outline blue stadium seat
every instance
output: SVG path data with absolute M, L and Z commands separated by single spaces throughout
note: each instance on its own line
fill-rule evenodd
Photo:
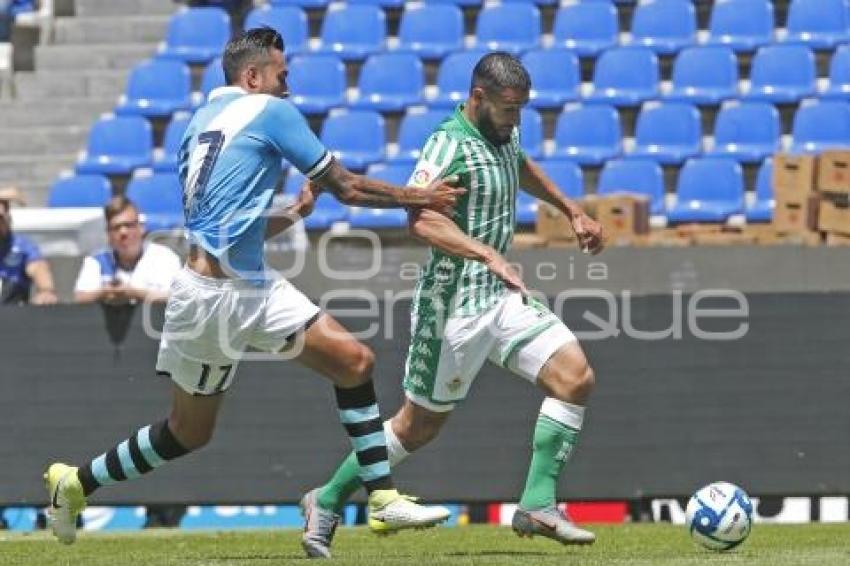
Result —
M 192 114 L 185 112 L 181 112 L 174 115 L 165 130 L 162 152 L 154 152 L 153 170 L 157 172 L 173 172 L 177 171 L 178 165 L 178 154 L 184 134 L 192 118 Z
M 605 105 L 568 105 L 557 120 L 554 137 L 555 147 L 552 157 L 569 159 L 585 165 L 599 165 L 608 159 L 618 156 L 622 151 L 622 129 L 618 113 L 613 107 Z
M 347 221 L 349 216 L 349 208 L 341 203 L 328 192 L 323 192 L 316 200 L 313 212 L 303 221 L 306 230 L 322 230 L 327 229 L 337 222 Z M 284 194 L 295 198 L 299 193 L 305 181 L 305 177 L 293 167 L 287 176 L 284 186 Z
M 759 162 L 780 149 L 781 124 L 778 111 L 772 104 L 761 102 L 729 101 L 723 105 L 716 119 L 714 135 L 716 144 L 710 154 L 715 156 L 732 158 L 745 163 Z
M 771 222 L 775 205 L 774 194 L 772 185 L 773 159 L 769 157 L 762 162 L 757 175 L 755 194 L 755 200 L 746 208 L 745 215 L 748 223 L 762 223 Z
M 231 25 L 230 18 L 226 11 L 217 7 L 200 7 L 196 8 L 183 8 L 177 11 L 171 18 L 167 31 L 165 44 L 161 52 L 161 57 L 176 58 L 188 63 L 205 63 L 222 54 L 224 48 L 231 35 Z
M 84 207 L 103 207 L 112 195 L 111 186 L 108 178 L 102 175 L 93 175 L 79 175 L 62 177 L 53 183 L 50 189 L 48 199 L 48 206 L 53 208 Z
M 368 165 L 383 160 L 385 147 L 385 125 L 384 120 L 378 112 L 363 110 L 335 110 L 328 115 L 323 124 L 321 135 L 322 141 L 347 168 L 361 171 L 366 169 Z
M 541 115 L 536 110 L 529 108 L 523 108 L 521 112 L 520 125 L 520 140 L 521 146 L 526 155 L 533 159 L 540 159 L 543 155 L 543 144 L 544 140 L 543 129 L 543 121 Z
M 478 16 L 476 27 L 476 46 L 483 48 L 510 52 L 516 54 L 538 46 L 542 34 L 541 19 L 539 11 L 533 4 L 525 3 L 510 3 L 504 4 L 485 5 Z
M 634 11 L 631 27 L 632 40 L 633 44 L 647 47 L 660 54 L 672 54 L 689 45 L 696 43 L 696 34 L 697 26 L 695 9 L 690 0 L 641 0 Z
M 829 80 L 829 87 L 820 95 L 825 98 L 835 98 L 846 100 L 850 99 L 850 45 L 841 45 L 835 51 L 830 61 Z
M 759 49 L 752 63 L 751 76 L 751 88 L 746 98 L 769 101 L 777 104 L 794 102 L 815 93 L 816 78 L 815 59 L 811 49 L 801 45 L 770 45 Z
M 88 137 L 86 153 L 76 164 L 77 173 L 114 174 L 128 174 L 137 168 L 147 166 L 151 163 L 153 146 L 153 137 L 151 125 L 145 118 L 137 116 L 123 116 L 119 117 L 108 115 L 102 117 L 93 125 Z
M 442 62 L 439 68 L 436 82 L 438 90 L 438 96 L 430 103 L 434 106 L 445 107 L 452 107 L 465 100 L 468 96 L 473 68 L 486 53 L 485 51 L 472 50 L 449 54 Z
M 537 163 L 544 171 L 549 178 L 557 185 L 561 192 L 569 198 L 574 199 L 581 198 L 584 193 L 584 184 L 582 171 L 578 164 L 572 161 L 562 160 L 545 160 Z
M 462 50 L 464 45 L 464 30 L 463 15 L 459 7 L 449 4 L 415 3 L 407 6 L 402 14 L 399 26 L 399 41 L 398 50 L 412 52 L 427 60 L 441 59 L 452 52 Z
M 531 76 L 532 86 L 530 98 L 530 106 L 537 108 L 561 108 L 566 102 L 578 99 L 581 82 L 579 61 L 576 55 L 567 49 L 555 48 L 544 50 L 540 49 L 530 50 L 522 57 L 522 61 Z
M 359 77 L 359 97 L 352 107 L 389 112 L 402 111 L 405 107 L 421 103 L 425 84 L 423 65 L 418 56 L 411 53 L 399 53 L 392 52 L 372 55 L 366 60 Z
M 596 61 L 593 76 L 593 91 L 587 100 L 594 102 L 602 102 L 619 106 L 636 106 L 644 101 L 658 96 L 660 76 L 657 56 L 651 50 L 641 47 L 625 47 L 606 50 Z
M 325 54 L 305 55 L 294 56 L 289 64 L 289 74 L 287 79 L 291 94 L 291 101 L 305 114 L 318 114 L 325 113 L 332 108 L 344 106 L 346 102 L 346 76 L 344 63 L 335 55 Z
M 284 40 L 286 55 L 293 55 L 307 51 L 309 37 L 307 16 L 299 6 L 274 6 L 267 4 L 253 9 L 247 16 L 244 23 L 244 29 L 247 30 L 264 27 L 269 27 L 279 32 Z
M 134 67 L 128 80 L 126 91 L 116 108 L 116 113 L 120 115 L 139 115 L 149 117 L 166 117 L 179 110 L 189 110 L 192 106 L 191 75 L 188 66 L 179 60 L 159 59 L 151 59 L 142 62 Z
M 602 0 L 590 2 L 578 2 L 560 7 L 555 17 L 553 32 L 555 46 L 560 46 L 573 50 L 581 57 L 593 57 L 617 44 L 619 29 L 617 11 L 612 2 Z
M 575 199 L 583 196 L 583 178 L 581 168 L 574 162 L 562 160 L 542 161 L 537 163 L 567 197 Z M 530 226 L 536 223 L 539 204 L 538 200 L 527 192 L 522 190 L 518 192 L 516 206 L 516 221 L 518 226 Z
M 631 155 L 635 157 L 644 157 L 653 159 L 662 164 L 677 164 L 700 153 L 702 137 L 700 115 L 696 107 L 687 103 L 669 102 L 648 102 L 643 107 L 637 119 L 635 142 L 635 147 Z
M 732 49 L 725 46 L 708 46 L 684 48 L 677 56 L 674 63 L 672 75 L 672 89 L 666 97 L 671 100 L 703 105 L 715 105 L 726 99 L 737 97 L 738 90 L 738 64 Z
M 394 228 L 406 228 L 408 224 L 408 215 L 405 209 L 395 208 L 379 209 L 360 207 L 350 207 L 349 223 L 352 228 L 369 229 Z M 366 176 L 399 186 L 405 186 L 412 172 L 412 165 L 399 163 L 391 164 L 378 163 L 369 166 Z
M 398 137 L 398 153 L 389 159 L 389 162 L 413 164 L 419 157 L 421 151 L 427 139 L 436 128 L 449 114 L 448 110 L 432 109 L 427 109 L 419 107 L 415 107 L 408 110 L 400 123 Z
M 650 200 L 650 213 L 654 215 L 665 215 L 665 193 L 663 173 L 661 166 L 656 161 L 645 159 L 614 159 L 606 162 L 601 171 L 597 194 L 604 195 L 622 192 L 636 193 L 647 196 Z
M 373 4 L 378 5 L 384 8 L 400 8 L 404 6 L 405 2 L 404 0 L 345 0 L 351 4 Z
M 668 212 L 668 219 L 671 223 L 708 222 L 726 222 L 731 215 L 741 213 L 744 208 L 744 192 L 742 170 L 738 163 L 730 159 L 709 157 L 689 159 L 680 171 L 676 190 L 677 202 Z
M 215 57 L 206 67 L 203 74 L 201 84 L 201 92 L 206 99 L 211 91 L 226 84 L 221 57 Z
M 850 106 L 847 102 L 827 100 L 803 100 L 800 105 L 794 117 L 792 128 L 792 138 L 791 151 L 795 153 L 818 153 L 826 149 L 835 148 L 846 148 L 850 139 Z
M 710 17 L 708 44 L 727 45 L 737 52 L 751 52 L 762 46 L 772 42 L 774 31 L 774 12 L 773 3 L 769 0 L 716 0 L 713 5 Z
M 814 49 L 830 49 L 840 43 L 850 40 L 850 34 L 848 28 L 850 17 L 847 2 L 843 0 L 792 0 L 788 8 L 787 33 L 785 41 L 805 44 Z
M 458 6 L 469 7 L 473 7 L 482 5 L 483 0 L 428 0 L 429 3 L 442 4 L 453 4 Z
M 352 5 L 341 3 L 334 3 L 329 6 L 322 21 L 320 36 L 322 52 L 333 53 L 345 60 L 361 60 L 372 54 L 383 50 L 386 37 L 386 19 L 384 13 L 380 7 L 368 4 Z
M 269 0 L 269 4 L 273 6 L 290 6 L 292 5 L 307 9 L 316 9 L 323 8 L 330 4 L 330 0 Z
M 140 212 L 144 215 L 146 231 L 168 230 L 181 227 L 184 221 L 183 204 L 182 200 L 183 190 L 179 179 L 176 173 L 153 173 L 147 169 L 135 172 L 126 189 L 127 197 L 137 206 Z

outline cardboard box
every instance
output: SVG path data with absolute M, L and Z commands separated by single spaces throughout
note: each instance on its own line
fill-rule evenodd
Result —
M 742 245 L 752 245 L 756 243 L 756 235 L 742 231 L 740 232 L 724 232 L 696 234 L 693 242 L 697 245 L 725 246 Z
M 548 242 L 554 241 L 575 242 L 577 239 L 568 219 L 558 210 L 547 203 L 540 202 L 537 215 L 536 233 L 539 237 Z
M 823 197 L 820 202 L 819 211 L 819 216 L 818 223 L 820 230 L 831 233 L 850 235 L 850 196 L 846 193 L 823 193 Z
M 619 193 L 597 198 L 596 211 L 596 218 L 602 225 L 608 240 L 615 244 L 619 242 L 623 243 L 631 241 L 635 235 L 647 234 L 649 230 L 649 201 L 647 197 L 626 193 Z
M 773 215 L 773 226 L 776 231 L 780 233 L 789 233 L 812 232 L 818 230 L 818 205 L 820 197 L 818 194 L 812 194 L 801 203 L 795 202 L 780 202 L 777 200 Z
M 777 154 L 774 158 L 774 164 L 772 184 L 774 192 L 776 203 L 790 203 L 803 204 L 806 200 L 816 189 L 816 171 L 817 160 L 816 156 L 808 155 Z
M 541 248 L 546 246 L 547 240 L 534 233 L 519 233 L 515 234 L 511 245 L 512 249 L 522 249 Z
M 830 192 L 850 193 L 850 149 L 846 150 L 834 150 L 826 151 L 820 155 L 818 163 L 818 172 L 817 176 L 818 190 Z
M 827 246 L 837 247 L 850 246 L 850 236 L 834 233 L 827 233 L 826 236 L 825 242 Z

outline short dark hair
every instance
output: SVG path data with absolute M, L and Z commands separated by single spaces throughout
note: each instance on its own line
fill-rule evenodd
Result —
M 104 216 L 108 225 L 111 219 L 120 214 L 126 210 L 131 208 L 138 213 L 138 209 L 137 208 L 130 199 L 123 195 L 118 195 L 110 198 L 110 199 L 104 207 Z
M 256 63 L 268 58 L 269 50 L 273 48 L 284 52 L 284 42 L 282 36 L 275 30 L 269 27 L 261 27 L 238 34 L 229 41 L 225 48 L 222 63 L 226 84 L 231 85 L 238 83 L 240 73 L 245 66 L 250 63 Z
M 531 87 L 531 80 L 527 71 L 519 60 L 511 54 L 504 52 L 492 52 L 481 58 L 476 65 L 473 71 L 470 90 L 475 87 L 479 87 L 490 93 L 500 91 L 507 88 L 527 92 Z

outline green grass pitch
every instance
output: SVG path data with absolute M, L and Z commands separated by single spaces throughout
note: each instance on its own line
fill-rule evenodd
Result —
M 376 566 L 383 565 L 582 565 L 666 566 L 677 565 L 799 565 L 825 566 L 850 564 L 850 524 L 790 526 L 756 525 L 750 538 L 739 548 L 726 553 L 715 553 L 696 547 L 683 527 L 660 524 L 641 524 L 593 527 L 599 536 L 598 543 L 589 547 L 564 547 L 540 537 L 531 540 L 518 538 L 507 528 L 476 526 L 415 531 L 382 538 L 376 537 L 363 528 L 340 528 L 335 541 L 335 564 Z M 117 534 L 82 533 L 75 545 L 66 548 L 42 532 L 36 534 L 0 533 L 0 565 L 75 566 L 160 565 L 255 565 L 306 564 L 299 543 L 300 531 L 288 529 L 276 531 L 187 532 L 176 530 L 157 530 Z

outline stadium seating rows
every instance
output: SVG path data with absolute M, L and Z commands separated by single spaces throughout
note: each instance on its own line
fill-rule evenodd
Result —
M 754 203 L 745 210 L 750 222 L 770 219 L 769 155 L 784 146 L 792 151 L 813 152 L 850 140 L 850 45 L 850 18 L 844 0 L 791 0 L 785 32 L 776 30 L 773 4 L 766 0 L 719 0 L 713 4 L 707 31 L 698 32 L 694 7 L 690 0 L 645 0 L 636 4 L 628 34 L 620 33 L 616 2 L 599 0 L 570 3 L 556 8 L 551 34 L 544 35 L 539 6 L 552 5 L 555 1 L 487 3 L 466 0 L 408 3 L 380 0 L 330 4 L 311 0 L 280 0 L 255 8 L 246 19 L 245 28 L 267 25 L 279 30 L 286 39 L 293 102 L 306 114 L 324 116 L 320 137 L 347 166 L 403 182 L 427 134 L 466 94 L 472 67 L 486 50 L 503 49 L 521 56 L 534 81 L 529 109 L 524 110 L 521 134 L 526 152 L 549 166 L 576 167 L 602 167 L 599 193 L 628 187 L 651 196 L 654 214 L 667 214 L 670 221 L 720 221 L 744 210 L 740 164 L 760 165 Z M 158 57 L 136 65 L 114 116 L 104 117 L 93 127 L 86 152 L 76 167 L 83 183 L 91 174 L 127 175 L 142 169 L 142 179 L 174 174 L 179 140 L 190 114 L 214 87 L 224 84 L 219 55 L 230 34 L 230 18 L 219 8 L 183 8 L 174 13 Z M 334 208 L 313 227 L 344 218 L 357 225 L 390 226 L 402 221 L 390 215 Z M 679 167 L 676 205 L 667 209 L 658 165 Z M 386 147 L 383 112 L 404 112 L 396 146 Z M 796 105 L 789 145 L 782 138 L 777 104 Z M 161 149 L 154 150 L 148 118 L 165 119 L 173 115 Z M 634 144 L 623 143 L 622 108 L 638 109 Z M 832 50 L 828 80 L 817 79 L 814 50 Z M 539 111 L 558 111 L 553 141 L 545 142 Z M 388 41 L 385 8 L 401 9 L 398 37 Z M 475 6 L 475 35 L 465 38 L 462 6 Z M 307 10 L 323 11 L 319 37 L 309 38 Z M 191 92 L 189 66 L 205 65 L 200 92 Z M 696 182 L 708 169 L 726 182 L 712 190 Z M 702 106 L 714 107 L 718 114 L 712 131 L 703 131 Z M 352 60 L 362 63 L 354 90 L 347 88 L 347 67 Z M 662 83 L 659 57 L 673 58 L 671 84 Z M 740 53 L 753 55 L 748 81 L 739 80 Z M 426 86 L 423 62 L 438 64 L 435 86 Z M 592 81 L 582 85 L 581 60 L 593 59 Z M 522 196 L 518 221 L 523 222 L 534 208 Z M 54 189 L 56 195 L 70 195 L 60 179 Z M 297 181 L 297 174 L 291 174 L 286 186 Z M 50 201 L 60 206 L 68 196 Z

